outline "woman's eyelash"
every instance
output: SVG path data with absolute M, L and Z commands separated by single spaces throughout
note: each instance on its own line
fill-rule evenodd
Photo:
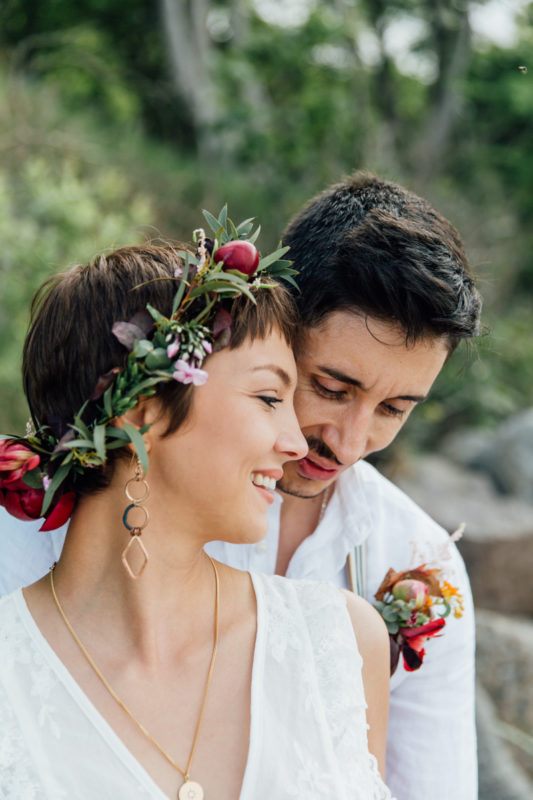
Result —
M 261 396 L 260 394 L 259 399 L 260 399 L 267 404 L 271 408 L 275 406 L 275 404 L 283 402 L 282 398 L 278 398 L 270 396 Z

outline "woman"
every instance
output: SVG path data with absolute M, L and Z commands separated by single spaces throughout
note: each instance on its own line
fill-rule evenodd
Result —
M 74 508 L 61 558 L 48 577 L 0 601 L 0 798 L 157 798 L 247 800 L 266 798 L 357 798 L 367 800 L 389 797 L 368 751 L 360 651 L 364 660 L 370 749 L 382 764 L 387 710 L 388 639 L 379 618 L 366 603 L 329 586 L 250 575 L 211 561 L 202 547 L 214 538 L 236 543 L 257 541 L 266 534 L 266 513 L 285 461 L 303 457 L 306 447 L 291 406 L 296 376 L 291 347 L 294 319 L 288 293 L 264 276 L 286 272 L 285 262 L 259 261 L 247 227 L 235 229 L 224 217 L 215 222 L 215 242 L 200 238 L 196 257 L 165 247 L 125 248 L 52 280 L 37 296 L 24 354 L 24 384 L 38 431 L 3 443 L 2 503 L 19 516 L 45 515 L 45 529 L 60 523 Z

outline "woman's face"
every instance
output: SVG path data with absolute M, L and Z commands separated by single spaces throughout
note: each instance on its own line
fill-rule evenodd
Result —
M 276 330 L 266 339 L 247 340 L 233 351 L 227 348 L 209 357 L 204 364 L 209 376 L 205 385 L 195 388 L 191 410 L 183 426 L 167 437 L 154 440 L 150 454 L 148 481 L 158 487 L 158 508 L 167 508 L 176 529 L 193 532 L 205 541 L 216 539 L 233 542 L 252 542 L 264 537 L 267 529 L 266 511 L 273 501 L 275 482 L 281 478 L 284 461 L 303 458 L 308 449 L 294 413 L 293 398 L 296 380 L 296 368 L 291 348 Z

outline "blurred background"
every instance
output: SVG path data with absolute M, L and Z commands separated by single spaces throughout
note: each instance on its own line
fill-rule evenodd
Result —
M 20 386 L 20 356 L 32 292 L 48 275 L 107 249 L 156 237 L 188 238 L 204 207 L 216 212 L 227 201 L 234 220 L 257 214 L 264 228 L 260 243 L 265 249 L 276 244 L 287 221 L 311 195 L 358 167 L 373 170 L 427 197 L 458 227 L 464 238 L 485 299 L 486 334 L 475 349 L 460 349 L 447 365 L 430 398 L 418 411 L 380 465 L 450 531 L 465 518 L 468 524 L 463 546 L 480 612 L 480 705 L 483 729 L 493 731 L 484 741 L 482 799 L 515 800 L 533 796 L 533 594 L 529 575 L 533 561 L 533 273 L 533 4 L 522 0 L 208 0 L 2 0 L 0 16 L 0 430 L 22 433 L 27 414 Z

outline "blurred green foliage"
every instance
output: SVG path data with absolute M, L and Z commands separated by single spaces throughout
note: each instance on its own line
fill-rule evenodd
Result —
M 263 247 L 275 246 L 288 219 L 314 193 L 354 168 L 370 168 L 429 197 L 463 233 L 486 300 L 485 322 L 490 330 L 469 357 L 462 348 L 447 364 L 430 398 L 412 417 L 405 434 L 409 443 L 432 448 L 445 433 L 466 425 L 489 425 L 530 404 L 533 381 L 533 233 L 529 222 L 533 208 L 533 68 L 524 71 L 533 42 L 531 6 L 520 19 L 520 40 L 509 49 L 476 41 L 469 27 L 469 1 L 447 5 L 426 0 L 345 0 L 310 4 L 298 24 L 276 24 L 251 0 L 174 0 L 191 47 L 185 55 L 171 41 L 170 3 L 143 3 L 138 0 L 54 0 L 43 5 L 24 0 L 6 0 L 0 12 L 0 339 L 0 430 L 20 430 L 26 416 L 19 384 L 20 353 L 32 292 L 53 272 L 116 245 L 159 235 L 183 239 L 196 224 L 201 207 L 218 208 L 227 200 L 236 219 L 256 214 L 263 224 Z M 398 24 L 407 20 L 418 32 L 403 56 L 391 46 Z M 289 15 L 291 1 L 276 6 Z M 198 79 L 187 82 L 187 65 Z

